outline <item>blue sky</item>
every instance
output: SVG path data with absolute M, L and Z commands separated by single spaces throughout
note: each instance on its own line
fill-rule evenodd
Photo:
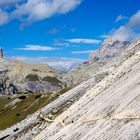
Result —
M 0 45 L 4 50 L 6 57 L 15 57 L 22 58 L 29 57 L 36 58 L 42 57 L 67 58 L 88 59 L 89 53 L 100 46 L 103 40 L 107 37 L 111 35 L 117 36 L 117 39 L 125 36 L 124 40 L 129 40 L 135 37 L 139 36 L 140 22 L 140 1 L 138 0 L 73 0 L 12 0 L 0 0 Z M 135 24 L 136 28 L 130 25 Z

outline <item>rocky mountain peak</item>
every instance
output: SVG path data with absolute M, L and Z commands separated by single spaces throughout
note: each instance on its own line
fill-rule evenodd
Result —
M 112 40 L 114 39 L 108 38 L 110 39 L 106 39 L 103 43 L 100 48 L 92 52 L 91 53 L 89 57 L 89 60 L 94 62 L 100 60 L 105 60 L 111 58 L 120 54 L 120 53 L 126 49 L 127 49 L 130 44 L 130 42 L 126 41 Z

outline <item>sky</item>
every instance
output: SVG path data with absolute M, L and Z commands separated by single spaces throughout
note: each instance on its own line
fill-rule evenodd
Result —
M 5 56 L 6 57 L 23 61 L 42 63 L 48 63 L 54 65 L 64 65 L 64 67 L 70 67 L 74 64 L 80 63 L 88 59 L 90 52 L 100 47 L 103 41 L 110 36 L 114 39 L 125 41 L 131 41 L 140 35 L 140 0 L 0 0 L 0 47 L 3 48 Z

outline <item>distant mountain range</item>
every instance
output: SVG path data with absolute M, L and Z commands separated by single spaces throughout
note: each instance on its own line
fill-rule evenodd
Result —
M 6 95 L 7 94 L 14 94 L 10 92 L 15 92 L 15 91 L 20 93 L 33 92 L 45 93 L 55 91 L 62 89 L 67 86 L 68 87 L 76 85 L 88 79 L 93 76 L 93 74 L 104 67 L 110 60 L 110 59 L 114 58 L 118 56 L 125 50 L 129 47 L 130 43 L 128 42 L 114 41 L 110 39 L 109 39 L 104 42 L 100 48 L 92 52 L 89 57 L 89 60 L 85 61 L 78 59 L 71 59 L 63 58 L 59 59 L 55 58 L 34 58 L 36 63 L 40 63 L 38 64 L 33 64 L 32 60 L 34 59 L 32 58 L 17 58 L 18 61 L 7 60 L 2 58 L 0 62 L 1 64 L 0 68 L 2 72 L 2 68 L 5 74 L 5 70 L 7 71 L 5 77 L 1 77 L 2 80 L 3 78 L 3 84 L 9 86 L 10 84 L 10 90 L 5 90 Z M 45 62 L 49 64 L 39 64 L 42 63 L 46 63 Z M 28 63 L 24 63 L 27 61 L 28 59 Z M 24 62 L 19 62 L 21 61 L 26 61 Z M 4 87 L 1 89 L 5 89 Z
M 59 71 L 66 72 L 70 71 L 72 68 L 78 65 L 83 63 L 85 60 L 74 58 L 55 58 L 51 57 L 53 58 L 49 57 L 11 57 L 7 59 L 10 59 L 15 60 L 27 63 L 34 64 L 47 64 L 51 67 Z

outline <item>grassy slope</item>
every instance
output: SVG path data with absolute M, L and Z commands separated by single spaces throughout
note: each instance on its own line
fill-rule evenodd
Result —
M 71 88 L 67 88 L 62 90 L 56 94 L 49 93 L 47 94 L 31 94 L 25 95 L 26 97 L 26 99 L 22 100 L 14 105 L 15 106 L 10 105 L 7 107 L 5 107 L 5 105 L 16 99 L 22 95 L 16 95 L 18 96 L 12 99 L 10 99 L 7 97 L 0 97 L 0 129 L 1 130 L 11 126 L 18 122 L 19 122 L 24 119 L 29 115 L 35 112 L 40 108 L 41 108 L 46 105 L 58 98 L 59 96 L 63 94 Z M 38 98 L 34 98 L 38 96 L 36 95 L 42 95 Z

